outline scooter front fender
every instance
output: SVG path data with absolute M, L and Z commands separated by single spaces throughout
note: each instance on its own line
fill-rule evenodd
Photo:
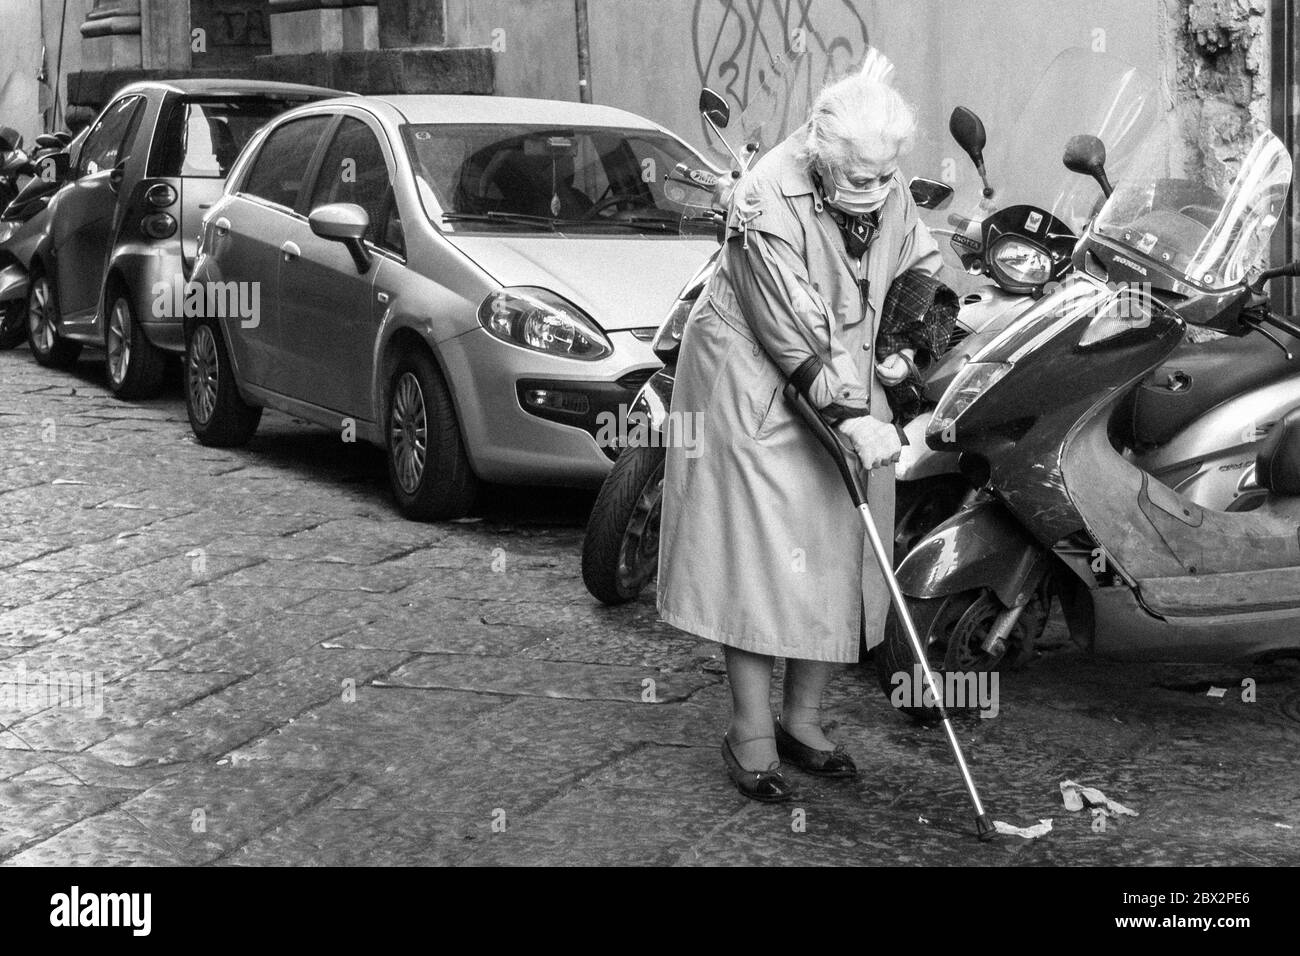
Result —
M 25 300 L 28 293 L 29 278 L 26 270 L 16 263 L 0 269 L 0 303 Z
M 656 434 L 662 434 L 670 410 L 675 377 L 675 366 L 669 365 L 657 371 L 642 385 L 630 406 L 628 414 L 629 428 L 633 422 L 643 424 Z
M 980 497 L 920 541 L 895 571 L 900 588 L 906 596 L 921 599 L 942 597 L 977 588 L 990 588 L 1006 607 L 1015 607 L 1027 601 L 1040 584 L 1049 565 L 1050 554 L 1028 534 L 1002 504 L 993 498 Z

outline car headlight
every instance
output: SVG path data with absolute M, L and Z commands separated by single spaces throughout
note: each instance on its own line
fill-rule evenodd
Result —
M 1005 238 L 995 244 L 990 254 L 994 269 L 1013 283 L 1021 285 L 1038 286 L 1044 285 L 1051 278 L 1052 266 L 1050 257 L 1044 250 L 1017 238 Z
M 478 320 L 488 332 L 506 342 L 546 353 L 590 361 L 601 359 L 613 352 L 612 345 L 595 323 L 575 306 L 556 294 L 543 289 L 517 287 L 499 290 L 486 297 L 478 310 Z
M 932 439 L 942 444 L 951 444 L 955 442 L 954 428 L 959 418 L 981 395 L 1004 377 L 1014 367 L 1010 362 L 988 363 L 973 362 L 965 365 L 955 377 L 935 408 L 926 432 L 927 443 L 933 447 Z

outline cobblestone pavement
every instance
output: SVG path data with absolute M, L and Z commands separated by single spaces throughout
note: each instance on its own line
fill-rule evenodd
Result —
M 0 860 L 9 863 L 549 864 L 1294 863 L 1300 860 L 1300 673 L 1281 665 L 1247 670 L 1120 665 L 1093 660 L 1064 644 L 1002 682 L 997 718 L 963 717 L 958 728 L 994 817 L 1023 825 L 1053 817 L 1055 828 L 1045 839 L 976 844 L 959 778 L 938 731 L 906 722 L 857 669 L 834 683 L 825 714 L 864 770 L 853 784 L 798 777 L 802 795 L 793 808 L 751 804 L 729 785 L 717 751 L 728 699 L 717 649 L 657 623 L 651 595 L 626 608 L 603 609 L 582 588 L 578 556 L 589 495 L 548 491 L 495 491 L 475 521 L 425 526 L 400 519 L 388 501 L 381 453 L 271 413 L 248 450 L 206 450 L 191 439 L 177 377 L 160 401 L 123 405 L 107 395 L 96 355 L 71 372 L 43 371 L 23 349 L 0 354 L 0 692 Z M 1095 786 L 1140 813 L 1096 831 L 1085 814 L 1064 812 L 1057 785 L 1068 778 Z M 44 697 L 51 672 L 88 681 L 83 700 Z M 1257 703 L 1240 701 L 1242 676 L 1257 680 Z M 1222 699 L 1205 696 L 1210 683 L 1230 689 Z M 651 680 L 656 703 L 642 701 Z

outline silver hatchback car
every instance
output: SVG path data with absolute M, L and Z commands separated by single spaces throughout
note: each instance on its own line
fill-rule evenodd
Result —
M 193 278 L 185 293 L 186 393 L 191 428 L 203 444 L 231 446 L 249 441 L 266 406 L 386 447 L 392 489 L 403 513 L 424 520 L 461 516 L 471 508 L 478 482 L 598 486 L 609 469 L 622 416 L 639 386 L 659 365 L 649 341 L 683 284 L 716 247 L 712 223 L 689 215 L 707 198 L 708 164 L 679 138 L 644 118 L 613 108 L 553 101 L 457 96 L 368 96 L 321 102 L 285 113 L 261 130 L 240 154 L 223 193 L 204 220 Z

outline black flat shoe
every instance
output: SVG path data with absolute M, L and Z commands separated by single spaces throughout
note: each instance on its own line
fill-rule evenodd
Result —
M 807 773 L 819 776 L 835 778 L 846 778 L 856 776 L 857 766 L 841 744 L 832 750 L 817 750 L 802 743 L 785 730 L 778 718 L 775 724 L 775 735 L 778 753 L 782 760 L 789 762 Z
M 722 745 L 722 754 L 729 776 L 740 792 L 746 796 L 757 801 L 768 803 L 788 802 L 796 796 L 794 788 L 781 772 L 779 762 L 773 763 L 767 771 L 751 771 L 744 768 L 735 755 L 727 736 L 724 734 Z

